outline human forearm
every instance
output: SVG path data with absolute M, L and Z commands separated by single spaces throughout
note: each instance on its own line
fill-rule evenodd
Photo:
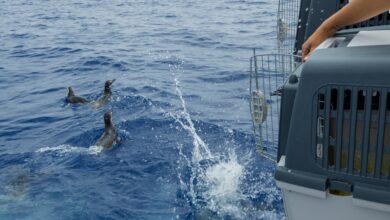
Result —
M 336 13 L 327 19 L 321 26 L 330 29 L 337 30 L 346 26 L 350 25 L 366 20 L 379 14 L 385 11 L 390 10 L 390 0 L 351 0 L 351 2 L 341 9 Z
M 329 37 L 333 36 L 337 30 L 342 28 L 348 25 L 351 25 L 368 19 L 390 9 L 390 0 L 349 0 L 352 1 L 336 13 L 324 21 L 317 29 L 307 40 L 302 46 L 302 56 L 305 61 L 310 54 L 314 51 L 316 47 Z

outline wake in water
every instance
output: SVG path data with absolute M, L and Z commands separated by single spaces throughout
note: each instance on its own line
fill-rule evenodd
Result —
M 84 154 L 97 155 L 102 152 L 104 148 L 101 146 L 96 146 L 94 145 L 87 148 L 83 147 L 77 147 L 69 145 L 63 144 L 65 145 L 61 145 L 53 147 L 44 147 L 40 148 L 35 152 L 39 153 L 54 152 L 62 154 L 71 153 L 80 153 Z

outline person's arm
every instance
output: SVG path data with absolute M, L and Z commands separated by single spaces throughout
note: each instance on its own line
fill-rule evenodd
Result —
M 348 25 L 351 25 L 368 19 L 386 11 L 390 9 L 390 0 L 350 0 L 351 2 L 323 22 L 311 36 L 307 40 L 302 46 L 302 56 L 303 60 L 306 60 L 316 47 L 329 37 L 333 36 L 337 30 L 342 28 Z

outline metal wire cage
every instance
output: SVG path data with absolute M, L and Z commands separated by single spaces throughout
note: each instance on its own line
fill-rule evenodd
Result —
M 283 86 L 290 75 L 301 62 L 300 57 L 292 55 L 276 54 L 256 55 L 256 51 L 254 48 L 254 54 L 250 61 L 250 110 L 252 118 L 254 135 L 257 150 L 259 150 L 262 156 L 275 162 L 276 160 L 278 145 L 279 128 L 280 108 L 280 104 Z
M 283 54 L 296 54 L 294 50 L 295 46 L 297 30 L 299 22 L 298 20 L 301 0 L 279 0 L 278 6 L 277 21 L 277 35 L 278 49 L 278 53 Z

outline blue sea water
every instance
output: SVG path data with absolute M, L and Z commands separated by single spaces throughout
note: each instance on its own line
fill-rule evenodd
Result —
M 277 1 L 255 0 L 87 0 L 83 1 L 27 0 L 0 0 L 0 219 L 256 219 L 285 219 L 281 194 L 273 179 L 274 165 L 258 155 L 254 148 L 248 102 L 249 97 L 248 82 L 249 59 L 253 47 L 259 48 L 259 53 L 267 53 L 275 48 Z M 70 105 L 65 102 L 66 87 L 71 85 L 77 94 L 93 100 L 102 95 L 104 80 L 115 78 L 111 103 L 101 108 L 94 108 L 88 105 Z M 94 144 L 103 131 L 103 113 L 112 110 L 114 122 L 119 132 L 120 141 L 111 151 L 103 151 Z

